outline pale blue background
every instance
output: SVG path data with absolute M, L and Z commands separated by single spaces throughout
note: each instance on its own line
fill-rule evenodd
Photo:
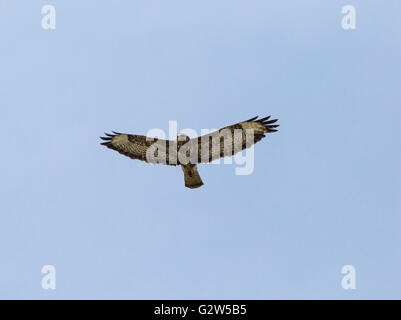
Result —
M 0 7 L 0 119 L 1 139 L 0 298 L 60 299 L 64 298 L 183 299 L 209 298 L 274 299 L 282 298 L 305 299 L 401 298 L 401 92 L 401 2 L 397 0 L 375 1 L 192 0 L 94 1 L 24 1 L 2 0 Z M 196 190 L 185 189 L 181 168 L 148 165 L 122 156 L 99 145 L 99 136 L 110 130 L 143 134 L 153 128 L 168 129 L 168 120 L 178 120 L 179 130 L 188 127 L 196 129 L 222 127 L 254 116 L 271 114 L 280 119 L 280 131 L 257 145 L 255 171 L 251 176 L 235 176 L 234 165 L 203 165 L 198 169 L 206 185 Z M 51 32 L 41 29 L 41 6 L 54 4 L 57 11 L 57 29 Z M 357 9 L 357 30 L 346 31 L 341 28 L 341 7 L 352 3 Z M 357 274 L 357 290 L 347 292 L 341 288 L 341 266 L 354 264 Z M 55 265 L 57 272 L 57 289 L 46 291 L 41 288 L 41 267 L 46 264 Z

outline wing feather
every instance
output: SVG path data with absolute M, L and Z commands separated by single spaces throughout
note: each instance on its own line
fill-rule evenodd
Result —
M 174 148 L 176 149 L 176 141 L 166 140 L 148 137 L 140 135 L 124 134 L 111 131 L 114 133 L 112 134 L 105 133 L 106 137 L 99 137 L 106 142 L 101 143 L 101 144 L 124 155 L 133 159 L 144 161 L 148 163 L 172 165 L 177 165 L 176 160 L 174 161 L 174 157 L 170 157 L 169 149 Z
M 276 128 L 280 126 L 275 124 L 279 119 L 268 120 L 272 117 L 270 116 L 259 119 L 257 116 L 245 121 L 230 125 L 208 134 L 190 140 L 190 143 L 197 145 L 198 150 L 198 163 L 207 163 L 226 156 L 231 156 L 255 144 L 265 137 L 266 137 L 266 133 L 272 133 L 278 131 Z M 251 130 L 253 133 L 253 137 L 246 134 L 247 130 Z M 226 143 L 224 142 L 226 138 Z

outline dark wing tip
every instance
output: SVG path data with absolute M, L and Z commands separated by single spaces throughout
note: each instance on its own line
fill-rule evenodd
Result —
M 271 133 L 279 131 L 278 130 L 273 128 L 277 128 L 280 126 L 277 124 L 273 124 L 275 123 L 279 120 L 277 119 L 275 119 L 269 120 L 271 116 L 264 118 L 260 120 L 260 123 L 264 126 L 267 133 Z
M 250 122 L 255 120 L 259 117 L 257 116 L 254 117 L 245 121 L 242 122 Z
M 278 121 L 278 119 L 273 119 L 273 120 L 260 122 L 263 123 L 265 125 L 269 125 L 274 123 Z
M 273 129 L 279 127 L 279 125 L 272 125 L 278 121 L 278 119 L 269 120 L 271 117 L 271 115 L 268 116 L 257 120 L 255 120 L 259 117 L 255 117 L 250 119 L 244 122 L 257 122 L 261 124 L 265 127 L 266 132 L 270 133 L 271 132 L 276 132 L 279 130 Z
M 117 133 L 113 131 L 112 130 L 113 134 L 110 134 L 106 132 L 104 133 L 105 135 L 105 137 L 101 137 L 99 138 L 103 140 L 107 142 L 101 143 L 101 145 L 105 145 L 106 146 L 111 145 L 111 142 L 113 138 L 114 137 L 119 134 L 121 133 Z
M 264 126 L 266 130 L 268 133 L 277 132 L 278 130 L 273 128 L 278 128 L 280 125 L 277 124 L 273 125 L 270 123 L 274 123 L 279 119 L 275 119 L 275 120 L 268 121 L 267 123 L 264 123 Z
M 270 115 L 266 117 L 258 120 L 258 122 L 264 122 L 268 120 L 271 116 L 272 115 Z

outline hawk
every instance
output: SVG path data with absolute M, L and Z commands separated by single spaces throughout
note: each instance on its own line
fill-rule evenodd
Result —
M 266 137 L 266 133 L 271 133 L 276 132 L 279 125 L 275 124 L 278 119 L 269 120 L 271 116 L 259 119 L 257 116 L 248 120 L 225 127 L 211 133 L 190 139 L 186 134 L 179 133 L 176 140 L 167 140 L 149 137 L 141 135 L 125 134 L 112 131 L 113 134 L 105 133 L 106 137 L 99 137 L 106 142 L 100 144 L 131 158 L 155 164 L 162 164 L 174 166 L 180 165 L 184 173 L 185 186 L 192 189 L 197 188 L 203 185 L 197 169 L 197 164 L 208 163 L 227 156 L 231 156 L 251 146 Z

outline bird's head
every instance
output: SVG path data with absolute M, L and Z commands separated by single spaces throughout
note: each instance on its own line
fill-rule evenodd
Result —
M 177 141 L 180 142 L 188 142 L 190 139 L 186 134 L 182 133 L 178 133 L 177 136 Z

